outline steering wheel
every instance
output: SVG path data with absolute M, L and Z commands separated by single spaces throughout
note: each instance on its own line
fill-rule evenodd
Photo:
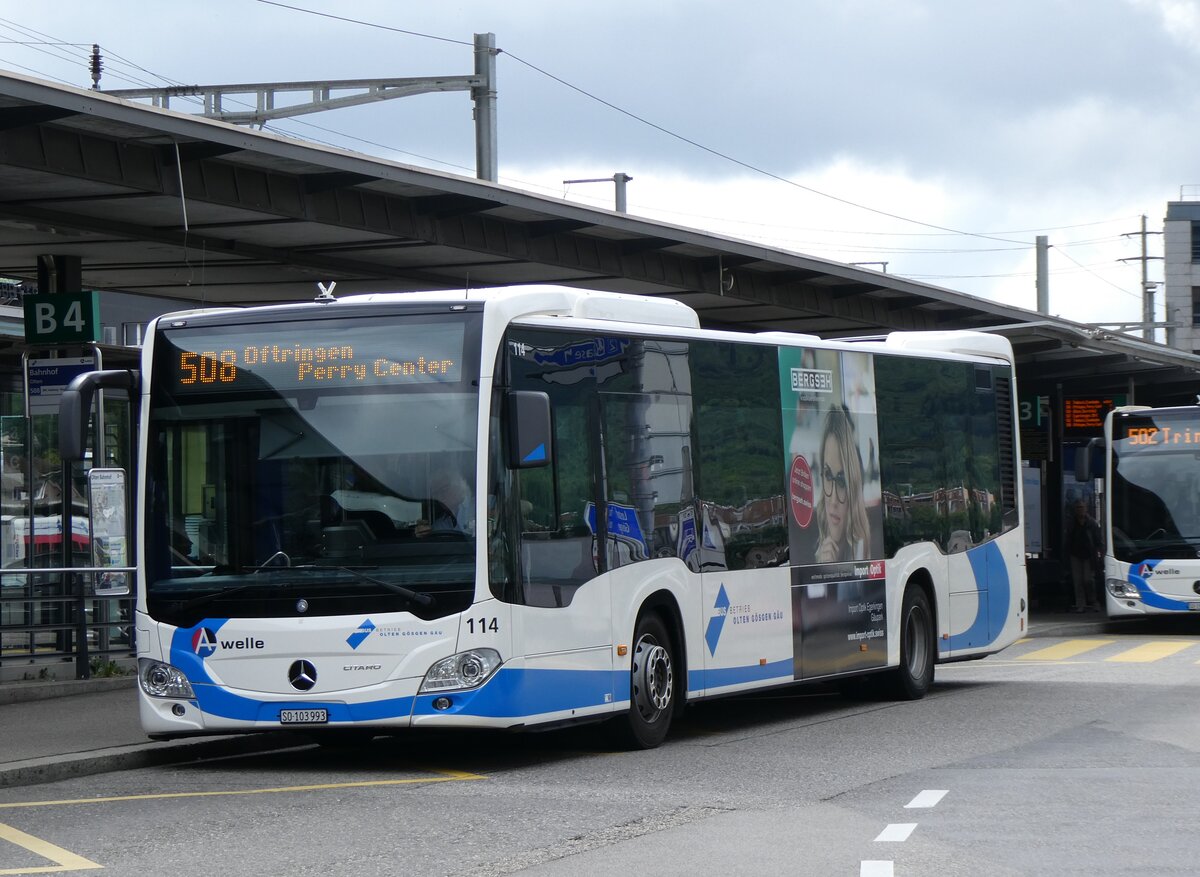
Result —
M 457 525 L 456 515 L 442 501 L 435 499 L 428 499 L 428 516 L 427 520 L 431 522 L 441 519 L 448 519 L 452 524 Z M 438 529 L 444 532 L 446 528 L 443 527 Z
M 456 529 L 446 529 L 432 529 L 425 534 L 422 538 L 426 540 L 443 541 L 460 541 L 465 540 L 466 534 Z
M 433 539 L 440 541 L 460 541 L 466 538 L 466 534 L 457 528 L 457 519 L 453 512 L 443 503 L 436 499 L 428 499 L 427 503 L 428 517 L 425 531 L 418 533 L 418 537 L 425 540 Z M 435 520 L 439 525 L 434 525 Z

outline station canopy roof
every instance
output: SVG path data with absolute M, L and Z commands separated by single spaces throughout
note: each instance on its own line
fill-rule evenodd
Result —
M 1115 333 L 862 268 L 601 209 L 590 208 L 475 179 L 432 171 L 7 73 L 0 77 L 0 276 L 34 278 L 39 254 L 80 256 L 84 286 L 196 303 L 246 305 L 314 298 L 318 283 L 337 282 L 337 293 L 550 284 L 672 297 L 694 307 L 707 327 L 791 331 L 833 337 L 876 335 L 895 330 L 982 329 L 1010 336 L 1018 355 L 1018 380 L 1029 390 L 1060 386 L 1098 393 L 1153 389 L 1161 395 L 1190 394 L 1200 385 L 1200 358 Z

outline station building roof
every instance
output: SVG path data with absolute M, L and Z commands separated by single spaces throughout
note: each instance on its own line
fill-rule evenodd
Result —
M 247 305 L 314 298 L 318 283 L 337 282 L 337 292 L 408 291 L 533 284 L 554 284 L 676 298 L 695 309 L 706 327 L 790 331 L 833 337 L 871 336 L 898 330 L 978 329 L 1007 335 L 1018 354 L 1018 381 L 1026 392 L 1137 393 L 1138 401 L 1190 401 L 1200 384 L 1200 358 L 1150 342 L 859 267 L 529 193 L 515 188 L 411 166 L 9 73 L 0 75 L 0 276 L 34 278 L 39 254 L 79 255 L 85 288 L 119 291 L 189 304 Z

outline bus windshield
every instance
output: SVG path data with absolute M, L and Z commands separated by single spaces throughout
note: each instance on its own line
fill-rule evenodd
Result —
M 1134 563 L 1149 559 L 1181 559 L 1200 557 L 1200 476 L 1197 472 L 1197 461 L 1200 457 L 1200 415 L 1189 412 L 1159 413 L 1152 415 L 1134 415 L 1114 419 L 1112 466 L 1112 553 L 1119 560 Z
M 184 627 L 214 617 L 288 617 L 406 610 L 429 619 L 462 610 L 474 593 L 476 424 L 478 419 L 477 360 L 468 355 L 469 316 L 436 319 L 274 323 L 249 327 L 191 327 L 164 331 L 156 340 L 148 445 L 146 546 L 147 608 L 154 618 Z

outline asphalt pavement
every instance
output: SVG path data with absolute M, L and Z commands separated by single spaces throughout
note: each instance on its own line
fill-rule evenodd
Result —
M 100 773 L 276 749 L 297 744 L 297 736 L 279 732 L 161 741 L 149 740 L 139 723 L 135 676 L 128 676 L 61 682 L 28 681 L 0 684 L 0 787 L 23 786 Z
M 293 734 L 276 732 L 151 742 L 140 727 L 134 676 L 122 676 L 73 681 L 35 681 L 0 683 L 0 787 L 23 786 L 106 772 L 271 750 L 296 745 L 304 739 Z M 1030 636 L 1084 636 L 1105 632 L 1108 622 L 1103 614 L 1035 613 L 1030 620 Z

